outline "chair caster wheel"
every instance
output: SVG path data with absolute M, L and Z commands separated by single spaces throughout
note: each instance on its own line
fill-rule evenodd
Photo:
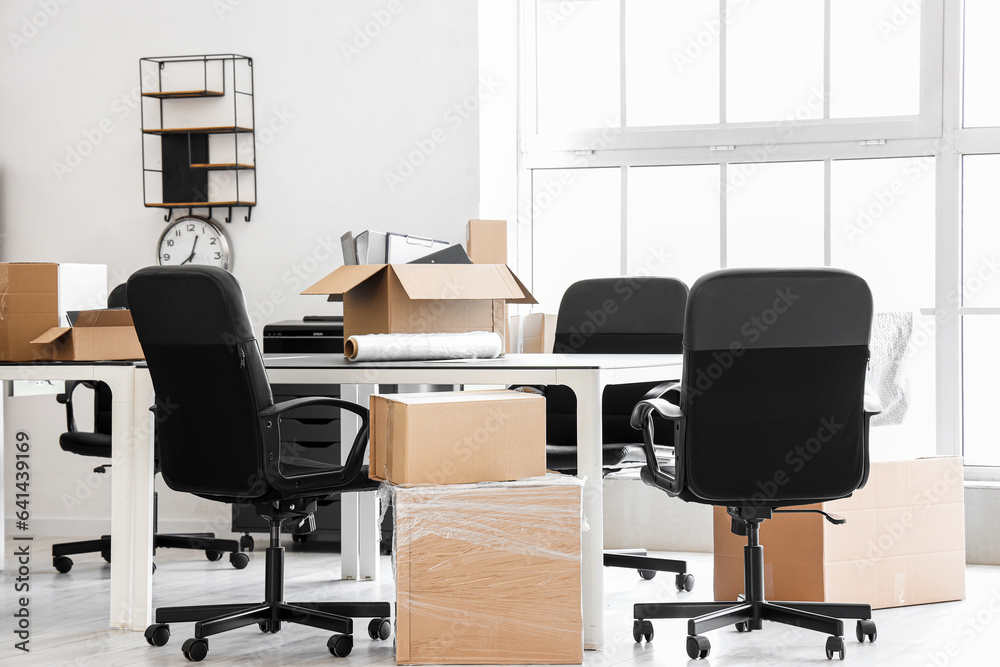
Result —
M 675 576 L 675 586 L 679 592 L 689 592 L 693 590 L 695 583 L 695 577 L 691 574 L 682 573 Z
M 832 636 L 827 639 L 826 648 L 826 656 L 828 660 L 832 660 L 836 652 L 840 660 L 845 660 L 845 645 L 844 638 L 839 636 Z
M 207 656 L 208 650 L 208 643 L 206 639 L 191 638 L 185 641 L 182 647 L 182 653 L 187 660 L 197 662 L 202 660 Z
M 384 640 L 388 639 L 391 633 L 391 624 L 389 620 L 385 618 L 381 618 L 377 619 L 372 619 L 368 626 L 368 633 L 370 638 L 374 640 Z
M 169 625 L 160 623 L 155 623 L 148 626 L 144 632 L 144 636 L 147 642 L 151 646 L 163 646 L 168 642 L 170 635 Z
M 735 624 L 735 627 L 738 633 L 750 632 L 751 630 L 750 626 L 748 621 L 742 621 Z
M 205 552 L 206 558 L 210 561 L 217 561 L 221 559 L 223 555 L 221 551 L 211 550 L 206 550 Z
M 279 631 L 280 627 L 278 623 L 267 621 L 264 622 L 259 622 L 258 625 L 259 628 L 262 633 L 275 633 Z
M 686 643 L 686 648 L 689 658 L 694 659 L 705 659 L 709 655 L 711 647 L 709 640 L 705 637 L 701 635 L 688 635 Z
M 654 578 L 657 572 L 654 570 L 639 569 L 637 571 L 640 577 L 644 580 L 650 580 Z
M 298 534 L 292 533 L 292 539 L 293 543 L 302 543 L 306 541 L 307 535 L 302 534 Z
M 353 648 L 353 639 L 351 635 L 334 635 L 327 641 L 327 646 L 331 654 L 337 657 L 345 657 L 349 655 Z
M 654 631 L 652 623 L 648 620 L 636 619 L 633 624 L 633 638 L 636 643 L 640 643 L 644 638 L 646 642 L 651 642 L 654 636 Z
M 239 543 L 241 551 L 245 551 L 250 552 L 254 551 L 254 540 L 252 536 L 248 535 L 244 535 L 240 537 Z
M 877 640 L 877 629 L 874 621 L 870 620 L 858 620 L 856 627 L 856 636 L 859 642 L 864 643 L 866 636 L 871 643 L 873 643 Z
M 67 573 L 72 569 L 73 565 L 72 559 L 66 556 L 58 556 L 53 559 L 53 565 L 58 573 Z
M 247 554 L 240 552 L 234 552 L 230 554 L 229 560 L 232 566 L 236 569 L 245 569 L 249 563 L 249 557 Z

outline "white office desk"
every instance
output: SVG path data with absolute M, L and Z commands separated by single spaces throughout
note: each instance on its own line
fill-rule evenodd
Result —
M 583 535 L 583 586 L 584 642 L 587 649 L 600 649 L 604 644 L 603 610 L 603 502 L 601 401 L 604 389 L 608 385 L 671 380 L 680 377 L 681 355 L 565 355 L 513 354 L 494 360 L 350 363 L 341 355 L 276 355 L 264 355 L 268 376 L 272 383 L 341 384 L 344 398 L 366 403 L 373 386 L 381 384 L 511 384 L 566 385 L 577 395 L 578 474 L 586 479 L 583 496 L 584 515 L 590 529 Z M 377 578 L 377 543 L 376 502 L 372 493 L 365 493 L 357 501 L 344 497 L 342 529 L 342 566 L 345 576 L 353 578 Z M 342 446 L 349 449 L 354 431 L 342 427 Z
M 110 626 L 114 628 L 143 630 L 151 620 L 152 516 L 153 461 L 152 452 L 152 414 L 148 411 L 152 389 L 147 371 L 137 372 L 134 362 L 56 362 L 31 364 L 0 363 L 0 380 L 90 380 L 105 382 L 112 391 L 112 479 L 111 554 L 112 562 L 110 588 Z M 31 440 L 31 455 L 38 456 L 42 448 L 56 448 L 57 444 Z M 36 554 L 32 557 L 33 568 L 40 568 L 51 562 L 46 554 Z M 25 428 L 17 420 L 16 414 L 5 414 L 5 420 L 15 429 Z M 3 500 L 6 494 L 0 474 L 0 517 L 4 516 Z M 31 519 L 28 529 L 20 535 L 33 535 Z M 0 543 L 3 543 L 3 529 L 0 521 Z

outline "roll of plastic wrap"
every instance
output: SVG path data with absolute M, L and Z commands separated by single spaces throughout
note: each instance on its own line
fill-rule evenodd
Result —
M 496 358 L 503 352 L 504 344 L 501 336 L 494 332 L 468 332 L 464 333 L 387 334 L 374 334 L 351 336 L 345 342 L 345 356 L 352 361 L 381 361 Z

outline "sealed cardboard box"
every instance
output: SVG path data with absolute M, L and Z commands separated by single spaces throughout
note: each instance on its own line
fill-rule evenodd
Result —
M 302 292 L 309 295 L 327 295 L 330 301 L 343 301 L 345 339 L 353 335 L 380 333 L 412 333 L 494 331 L 505 336 L 506 302 L 532 304 L 537 302 L 516 276 L 504 265 L 384 264 L 342 266 Z
M 468 224 L 467 239 L 467 248 L 470 259 L 477 264 L 506 264 L 508 260 L 507 253 L 507 222 L 503 220 L 470 220 Z
M 396 662 L 400 664 L 580 664 L 583 659 L 581 568 L 581 523 L 582 481 L 572 476 L 552 475 L 518 482 L 412 487 L 383 485 L 382 492 L 391 496 L 395 514 L 394 557 L 396 581 Z
M 509 346 L 508 353 L 552 353 L 555 339 L 556 315 L 543 313 L 533 313 L 523 316 L 511 316 L 508 336 Z
M 36 358 L 48 360 L 67 361 L 130 360 L 144 358 L 130 312 L 126 310 L 93 310 L 80 312 L 73 327 L 54 327 L 30 342 L 36 347 Z
M 545 474 L 545 400 L 540 395 L 506 390 L 372 395 L 370 399 L 370 478 L 400 484 L 448 484 L 514 480 Z
M 67 312 L 103 307 L 107 299 L 107 270 L 105 265 L 39 263 L 0 263 L 0 361 L 38 361 L 38 347 L 31 345 L 31 341 L 53 327 L 68 325 Z
M 779 514 L 761 525 L 760 541 L 764 548 L 766 598 L 773 600 L 818 601 L 868 603 L 875 609 L 965 599 L 965 561 L 963 463 L 961 457 L 933 457 L 914 460 L 872 463 L 868 484 L 848 498 L 813 506 L 845 517 L 848 523 L 836 527 L 817 514 Z M 746 539 L 730 533 L 731 520 L 724 508 L 716 507 L 714 525 L 715 549 L 715 594 L 717 600 L 735 600 L 743 591 L 743 548 Z

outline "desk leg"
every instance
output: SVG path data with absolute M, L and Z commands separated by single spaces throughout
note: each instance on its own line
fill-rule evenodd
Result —
M 582 548 L 584 646 L 586 650 L 600 650 L 604 644 L 603 547 L 603 480 L 602 457 L 602 385 L 592 372 L 575 376 L 579 380 L 565 383 L 577 394 L 577 423 L 578 475 L 586 479 L 583 494 L 583 513 L 589 529 L 583 533 Z
M 103 379 L 110 386 L 113 396 L 112 443 L 112 518 L 110 626 L 114 628 L 142 631 L 151 620 L 152 504 L 152 479 L 153 473 L 149 399 L 152 388 L 148 373 L 129 366 L 116 368 Z M 136 375 L 141 375 L 143 379 L 136 383 Z

